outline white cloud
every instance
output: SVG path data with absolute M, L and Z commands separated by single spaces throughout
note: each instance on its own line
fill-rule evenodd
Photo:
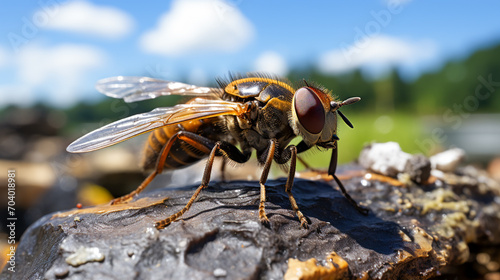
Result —
M 395 66 L 411 67 L 430 59 L 434 58 L 437 54 L 437 49 L 434 43 L 427 41 L 420 41 L 416 42 L 387 36 L 375 36 L 367 38 L 361 42 L 353 44 L 347 48 L 339 49 L 335 49 L 323 54 L 320 58 L 318 65 L 320 70 L 326 73 L 344 73 L 359 68 L 375 73 L 377 72 L 381 74 Z
M 285 76 L 288 72 L 288 68 L 285 59 L 279 54 L 275 52 L 269 51 L 263 53 L 259 56 L 255 62 L 255 70 L 259 72 L 264 72 L 281 76 Z
M 142 35 L 140 41 L 140 45 L 144 51 L 169 56 L 181 55 L 192 52 L 201 51 L 235 51 L 243 47 L 252 39 L 254 32 L 254 28 L 239 10 L 222 0 L 175 0 L 170 10 L 162 15 L 156 27 Z
M 47 99 L 52 101 L 56 105 L 68 105 L 78 100 L 80 96 L 77 95 L 87 86 L 81 85 L 82 81 L 90 71 L 101 66 L 104 62 L 106 57 L 99 49 L 89 46 L 69 44 L 52 47 L 45 47 L 35 44 L 32 44 L 20 50 L 16 57 L 16 61 L 18 72 L 18 79 L 19 83 L 28 88 L 33 92 L 43 92 L 48 94 Z
M 46 13 L 49 17 L 44 27 L 48 29 L 62 30 L 67 31 L 87 34 L 114 39 L 123 37 L 131 32 L 134 27 L 134 21 L 130 15 L 114 7 L 98 6 L 86 1 L 80 0 L 63 3 L 61 6 L 55 8 L 49 13 L 42 9 L 35 13 Z

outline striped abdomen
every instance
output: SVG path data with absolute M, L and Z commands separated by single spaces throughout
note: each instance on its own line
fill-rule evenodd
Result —
M 200 120 L 195 120 L 179 124 L 159 128 L 151 132 L 146 143 L 145 144 L 143 158 L 140 166 L 145 170 L 150 170 L 155 168 L 157 160 L 163 147 L 167 144 L 168 140 L 179 131 L 189 131 L 194 133 L 201 134 L 209 127 L 213 127 L 212 123 L 213 119 L 204 119 Z M 176 140 L 172 146 L 165 161 L 164 170 L 175 169 L 187 166 L 197 162 L 207 156 L 209 155 L 195 148 L 184 141 Z

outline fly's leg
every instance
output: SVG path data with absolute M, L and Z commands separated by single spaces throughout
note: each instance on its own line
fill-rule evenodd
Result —
M 310 171 L 320 173 L 325 171 L 318 169 L 311 166 L 303 159 L 299 156 L 297 156 L 298 161 L 307 169 L 305 170 L 309 170 Z
M 304 165 L 304 167 L 308 170 L 312 170 L 312 167 L 303 159 L 299 156 L 297 156 L 297 158 L 302 165 Z
M 164 228 L 184 214 L 192 205 L 200 193 L 202 189 L 208 186 L 215 157 L 223 154 L 228 156 L 230 159 L 240 163 L 246 162 L 250 157 L 251 153 L 242 153 L 233 145 L 223 141 L 220 141 L 214 144 L 211 140 L 193 133 L 183 132 L 183 140 L 189 144 L 204 152 L 210 153 L 203 175 L 201 185 L 196 190 L 188 202 L 181 210 L 162 220 L 155 223 L 156 228 L 160 229 Z
M 328 170 L 328 174 L 332 176 L 338 185 L 342 193 L 347 200 L 348 200 L 350 204 L 354 206 L 358 212 L 364 215 L 368 215 L 368 209 L 364 207 L 359 205 L 347 192 L 344 187 L 342 183 L 335 174 L 336 170 L 338 157 L 338 153 L 337 146 L 332 150 L 332 155 L 329 168 Z
M 364 215 L 368 215 L 369 210 L 366 208 L 358 204 L 347 192 L 344 187 L 342 183 L 335 174 L 331 174 L 338 185 L 341 191 L 344 196 L 349 202 L 349 203 L 355 207 L 358 212 Z
M 149 184 L 156 176 L 158 174 L 157 170 L 155 170 L 141 183 L 137 189 L 133 191 L 126 195 L 111 200 L 110 204 L 113 205 L 117 205 L 125 203 L 129 201 L 134 197 L 144 190 Z
M 215 157 L 216 152 L 219 148 L 221 144 L 217 143 L 212 150 L 208 159 L 207 164 L 205 168 L 201 184 L 196 190 L 188 202 L 181 210 L 174 214 L 163 220 L 156 222 L 155 225 L 157 229 L 161 229 L 167 226 L 185 213 L 191 206 L 203 188 L 207 187 L 209 182 L 212 168 Z
M 267 180 L 270 169 L 274 156 L 276 146 L 276 142 L 274 139 L 270 139 L 270 144 L 267 151 L 267 156 L 265 161 L 263 170 L 259 181 L 260 185 L 260 191 L 261 191 L 260 195 L 259 214 L 259 218 L 262 224 L 269 225 L 269 220 L 266 215 L 265 212 L 265 207 L 266 195 L 265 184 Z
M 304 160 L 299 156 L 298 155 L 296 156 L 299 161 L 306 169 L 311 171 L 320 173 L 324 171 L 322 171 L 320 170 L 312 167 Z M 298 154 L 299 153 L 309 150 L 311 147 L 312 146 L 308 146 L 304 141 L 302 141 L 296 146 L 296 150 Z
M 122 204 L 130 200 L 144 190 L 155 177 L 163 171 L 165 164 L 166 159 L 169 153 L 172 146 L 177 140 L 182 141 L 186 141 L 186 134 L 190 134 L 189 132 L 181 131 L 172 136 L 161 150 L 156 162 L 155 169 L 139 186 L 137 189 L 128 194 L 121 197 L 116 198 L 111 201 L 112 205 Z
M 291 154 L 289 171 L 285 189 L 289 197 L 289 198 L 292 208 L 301 222 L 301 227 L 306 228 L 307 230 L 308 226 L 307 220 L 300 210 L 293 195 L 291 191 L 293 185 L 296 168 L 297 149 L 298 148 L 292 145 L 287 149 L 289 150 Z

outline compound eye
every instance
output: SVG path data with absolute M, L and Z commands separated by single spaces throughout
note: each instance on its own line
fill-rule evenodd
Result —
M 311 89 L 307 87 L 302 87 L 296 91 L 294 96 L 295 102 L 295 111 L 297 116 L 300 123 L 309 133 L 313 134 L 317 134 L 321 132 L 324 126 L 325 122 L 325 113 L 324 108 L 319 98 L 315 92 Z

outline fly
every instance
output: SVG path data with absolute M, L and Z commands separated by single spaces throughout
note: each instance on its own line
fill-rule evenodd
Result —
M 117 121 L 86 134 L 68 146 L 67 151 L 74 153 L 90 152 L 110 146 L 144 133 L 149 133 L 149 137 L 144 147 L 144 155 L 141 165 L 146 170 L 152 171 L 136 190 L 124 196 L 112 200 L 111 204 L 121 204 L 129 201 L 146 188 L 155 177 L 164 171 L 185 167 L 208 157 L 201 184 L 183 208 L 165 219 L 154 223 L 158 229 L 164 228 L 182 216 L 191 206 L 201 191 L 208 186 L 215 157 L 222 156 L 226 159 L 239 163 L 247 163 L 254 149 L 263 170 L 259 181 L 260 189 L 259 220 L 264 224 L 269 224 L 265 209 L 265 184 L 273 161 L 279 164 L 289 163 L 289 167 L 285 190 L 288 195 L 292 208 L 300 221 L 301 227 L 308 228 L 307 219 L 300 210 L 292 193 L 292 189 L 296 167 L 297 155 L 315 146 L 331 149 L 332 153 L 328 174 L 334 178 L 343 194 L 356 209 L 364 215 L 369 211 L 355 202 L 346 191 L 343 185 L 335 174 L 337 163 L 337 114 L 348 126 L 353 127 L 349 120 L 338 110 L 343 106 L 358 102 L 360 97 L 353 97 L 343 101 L 336 101 L 326 89 L 303 81 L 301 86 L 297 88 L 285 79 L 258 74 L 249 74 L 245 76 L 233 77 L 226 81 L 218 80 L 219 87 L 201 87 L 178 82 L 166 81 L 144 77 L 115 77 L 99 80 L 96 86 L 97 90 L 108 96 L 131 102 L 171 95 L 194 96 L 188 102 L 165 108 L 157 108 L 150 112 L 134 115 Z M 295 137 L 302 137 L 298 145 L 289 144 Z

